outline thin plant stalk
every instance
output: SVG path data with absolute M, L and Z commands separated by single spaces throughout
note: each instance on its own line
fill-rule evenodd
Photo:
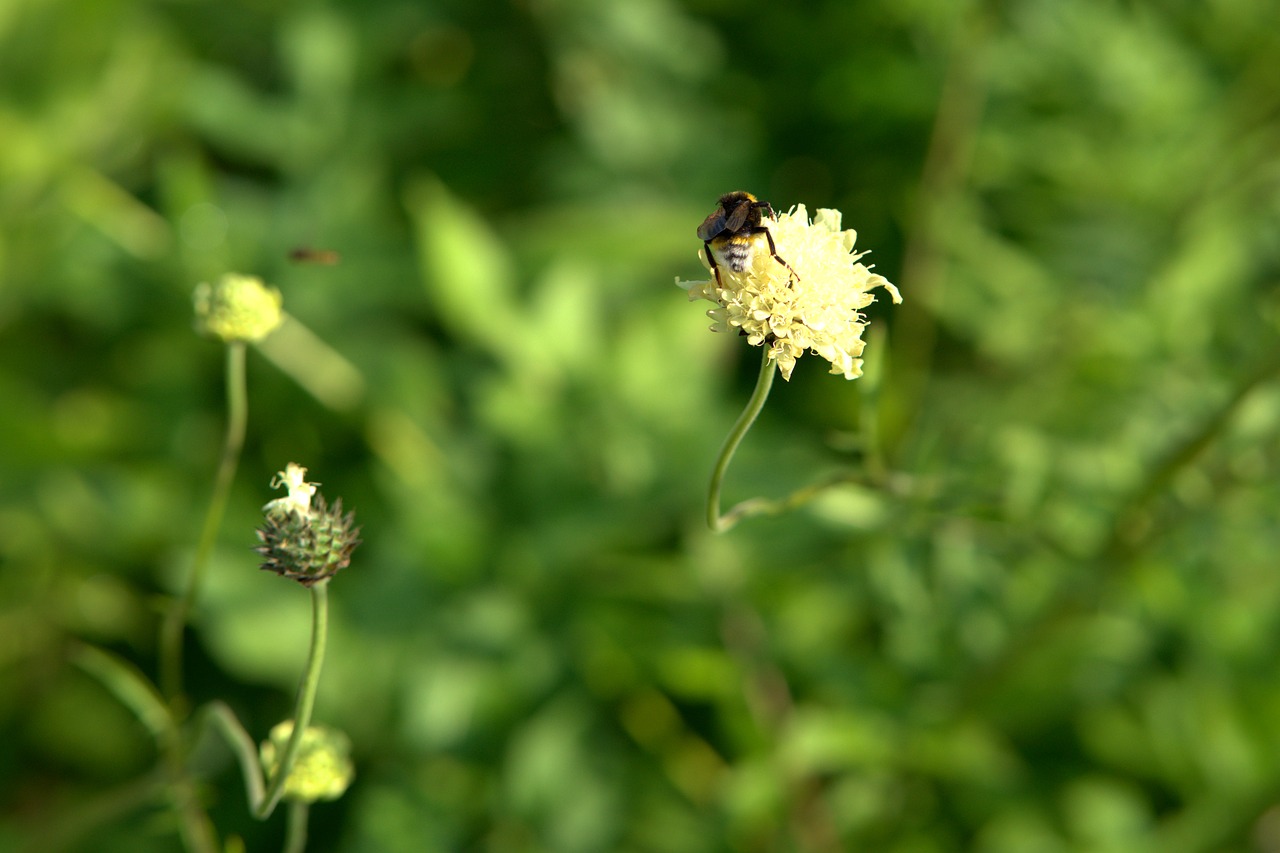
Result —
M 900 490 L 906 487 L 901 483 L 891 483 L 885 474 L 878 470 L 872 474 L 843 472 L 834 474 L 779 499 L 757 497 L 739 502 L 724 514 L 720 513 L 721 490 L 723 479 L 736 450 L 757 418 L 767 399 L 777 367 L 766 351 L 762 359 L 761 369 L 754 392 L 724 443 L 715 464 L 711 480 L 706 511 L 708 526 L 717 533 L 728 531 L 744 518 L 760 516 L 776 515 L 802 507 L 830 489 L 849 484 L 858 484 L 895 487 Z
M 327 590 L 328 580 L 323 580 L 311 586 L 313 617 L 310 650 L 305 672 L 299 688 L 293 718 L 293 729 L 276 771 L 270 780 L 262 803 L 255 807 L 255 816 L 262 820 L 269 816 L 283 795 L 285 783 L 292 768 L 303 735 L 310 724 L 324 656 L 327 634 L 328 611 Z
M 247 800 L 251 809 L 255 814 L 265 798 L 265 783 L 256 745 L 230 707 L 221 701 L 215 701 L 208 704 L 204 709 L 215 728 L 221 732 L 240 765 L 245 786 Z
M 733 527 L 739 519 L 750 511 L 751 502 L 740 504 L 724 515 L 720 514 L 721 489 L 724 476 L 739 445 L 759 415 L 768 397 L 777 368 L 766 347 L 763 352 L 760 371 L 755 388 L 744 410 L 728 435 L 721 449 L 712 473 L 707 504 L 707 521 L 710 528 L 717 533 L 726 531 Z
M 146 678 L 129 663 L 109 653 L 91 646 L 76 646 L 72 659 L 83 669 L 95 677 L 132 712 L 154 736 L 163 755 L 167 787 L 180 820 L 179 829 L 185 848 L 191 853 L 217 853 L 218 846 L 214 830 L 184 765 L 184 746 L 182 734 L 165 701 Z
M 289 803 L 285 841 L 283 849 L 284 853 L 304 853 L 307 839 L 309 804 L 305 802 L 297 801 Z
M 295 705 L 292 734 L 281 755 L 274 775 L 265 782 L 257 747 L 234 713 L 224 702 L 213 702 L 208 707 L 209 719 L 222 734 L 240 764 L 245 784 L 247 800 L 255 818 L 263 820 L 271 815 L 283 794 L 285 783 L 292 769 L 303 734 L 310 724 L 326 645 L 328 613 L 326 580 L 312 586 L 313 622 L 308 660 Z M 291 811 L 290 821 L 297 817 Z
M 238 341 L 227 343 L 227 390 L 228 422 L 224 445 L 211 499 L 204 521 L 194 560 L 181 596 L 174 601 L 165 615 L 160 641 L 160 676 L 161 692 L 169 702 L 176 703 L 183 691 L 183 633 L 207 568 L 222 521 L 244 442 L 247 422 L 247 402 L 245 360 L 245 343 Z

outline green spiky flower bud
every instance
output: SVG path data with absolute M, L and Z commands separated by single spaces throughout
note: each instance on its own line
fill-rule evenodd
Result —
M 251 343 L 260 342 L 283 322 L 282 297 L 279 291 L 265 285 L 261 279 L 253 276 L 230 273 L 222 276 L 216 284 L 200 283 L 194 291 L 195 324 L 199 333 L 229 343 L 237 341 Z
M 323 496 L 316 493 L 316 484 L 305 482 L 306 469 L 291 462 L 273 481 L 273 487 L 286 486 L 289 492 L 288 496 L 274 500 L 264 506 L 264 524 L 257 532 L 262 544 L 254 550 L 265 559 L 261 568 L 295 580 L 307 587 L 327 580 L 349 564 L 353 551 L 362 542 L 358 537 L 360 528 L 353 526 L 354 513 L 343 514 L 341 498 L 330 508 Z
M 354 776 L 354 769 L 350 756 L 351 744 L 345 733 L 322 726 L 307 726 L 303 732 L 294 761 L 284 785 L 283 796 L 288 799 L 310 803 L 320 800 L 334 800 L 341 796 L 349 786 Z M 260 755 L 263 768 L 269 780 L 279 769 L 280 758 L 285 752 L 295 724 L 291 719 L 274 726 L 267 740 L 260 745 Z

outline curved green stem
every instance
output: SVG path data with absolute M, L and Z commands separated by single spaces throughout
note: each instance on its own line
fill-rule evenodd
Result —
M 160 641 L 160 676 L 161 692 L 172 704 L 182 695 L 182 641 L 184 629 L 207 567 L 222 520 L 244 441 L 247 421 L 247 399 L 245 369 L 245 343 L 233 342 L 227 345 L 227 388 L 228 424 L 223 450 L 211 500 L 204 521 L 194 560 L 181 596 L 172 603 L 163 620 Z
M 310 651 L 303 679 L 299 689 L 293 719 L 293 729 L 276 771 L 271 779 L 262 802 L 255 807 L 255 816 L 262 820 L 271 814 L 283 794 L 285 782 L 291 770 L 303 735 L 311 720 L 326 645 L 328 613 L 326 580 L 315 584 L 311 587 L 313 610 L 313 618 Z
M 751 513 L 752 501 L 737 505 L 724 515 L 719 514 L 722 481 L 735 452 L 762 409 L 768 397 L 776 370 L 776 365 L 769 357 L 769 350 L 765 349 L 762 356 L 762 362 L 755 389 L 745 408 L 727 437 L 721 449 L 712 474 L 706 511 L 708 525 L 715 532 L 724 532 L 734 526 L 741 517 Z
M 180 818 L 179 830 L 188 853 L 217 853 L 218 846 L 214 830 L 184 765 L 185 748 L 182 734 L 163 698 L 135 666 L 116 656 L 92 646 L 78 644 L 73 647 L 72 658 L 77 665 L 96 678 L 151 731 L 163 756 L 166 781 L 174 806 Z
M 276 771 L 270 780 L 265 781 L 257 747 L 230 707 L 218 700 L 206 706 L 209 719 L 223 735 L 240 764 L 250 808 L 255 818 L 263 820 L 270 816 L 283 794 L 285 783 L 292 769 L 303 734 L 310 723 L 322 666 L 327 636 L 327 580 L 311 586 L 313 611 L 313 618 L 310 650 L 303 678 L 299 688 L 293 718 L 294 726 L 289 740 L 279 759 Z M 306 818 L 305 808 L 300 812 L 295 808 L 290 810 L 288 838 L 296 838 L 298 829 L 292 823 Z M 305 826 L 301 837 L 305 840 Z
M 252 811 L 256 813 L 265 799 L 265 787 L 257 746 L 242 725 L 232 709 L 221 701 L 214 701 L 205 707 L 205 712 L 216 728 L 220 730 L 240 765 L 245 786 L 247 800 Z

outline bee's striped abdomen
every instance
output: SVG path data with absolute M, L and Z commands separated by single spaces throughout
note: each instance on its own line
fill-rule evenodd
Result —
M 726 266 L 735 272 L 741 273 L 745 271 L 751 266 L 754 246 L 754 240 L 749 237 L 732 237 L 719 241 L 720 245 L 716 246 L 718 253 Z

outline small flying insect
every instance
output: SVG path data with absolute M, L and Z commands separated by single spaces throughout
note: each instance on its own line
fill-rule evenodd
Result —
M 299 247 L 290 251 L 289 259 L 297 263 L 308 263 L 322 265 L 335 265 L 340 262 L 340 256 L 337 251 L 325 249 L 315 249 L 308 247 Z
M 728 266 L 731 270 L 741 273 L 751 266 L 755 251 L 762 236 L 767 243 L 771 256 L 790 271 L 795 278 L 799 279 L 793 268 L 778 254 L 770 231 L 764 223 L 764 217 L 773 218 L 774 214 L 770 204 L 745 191 L 735 191 L 721 196 L 715 211 L 704 220 L 697 230 L 698 237 L 703 240 L 707 257 L 718 284 L 721 284 L 718 261 Z

